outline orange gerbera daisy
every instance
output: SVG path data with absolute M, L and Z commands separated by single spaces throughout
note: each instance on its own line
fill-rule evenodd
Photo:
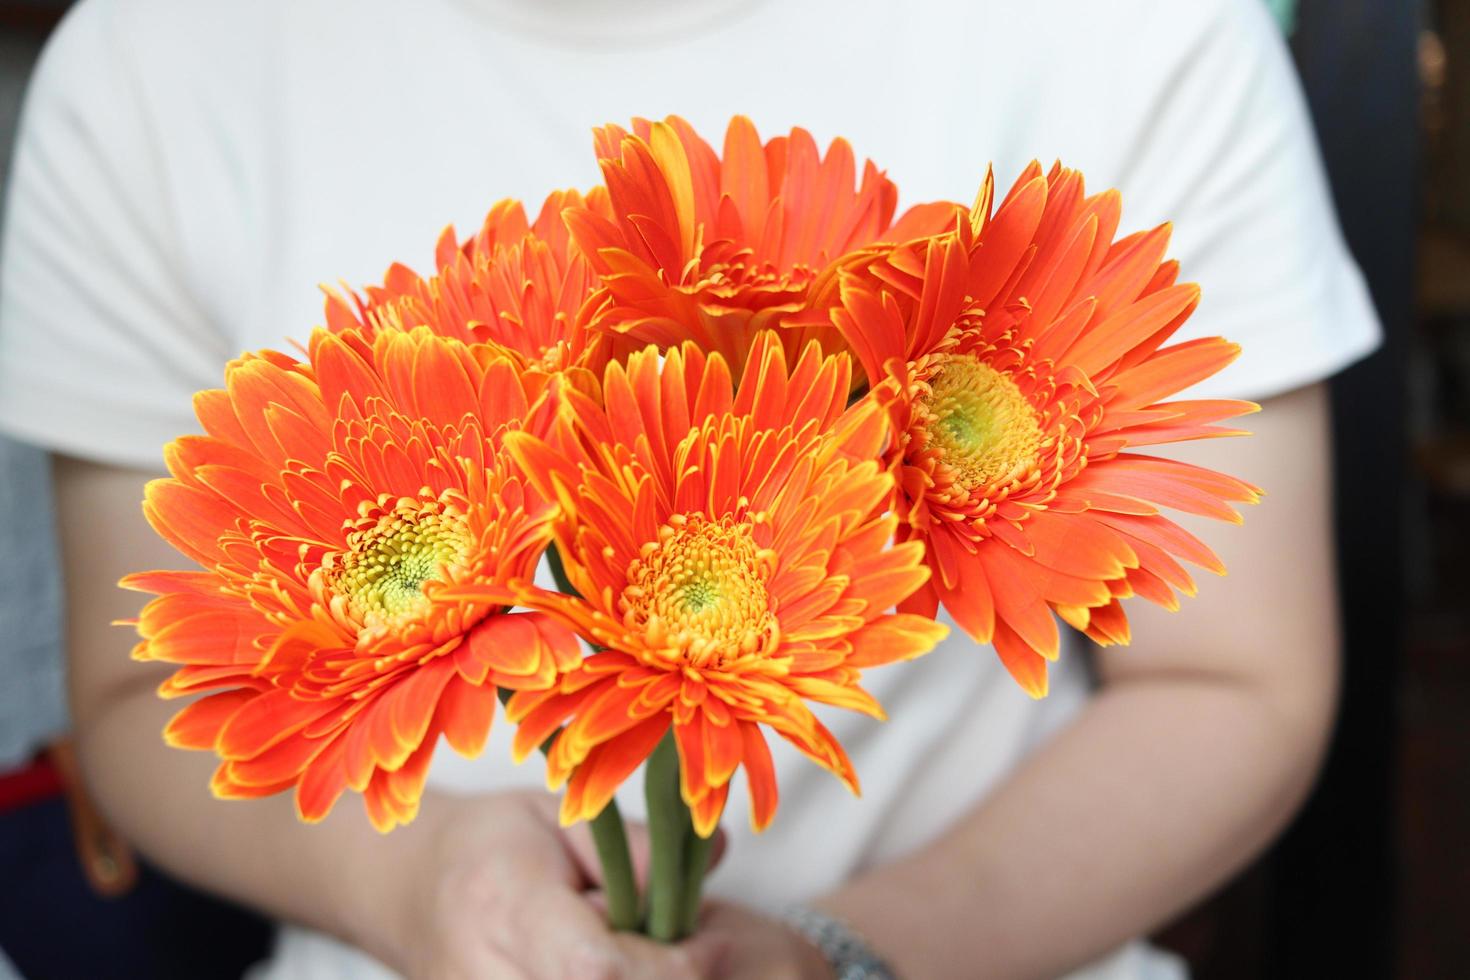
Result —
M 1046 662 L 1059 652 L 1055 613 L 1100 644 L 1127 643 L 1130 632 L 1119 599 L 1137 594 L 1176 609 L 1176 590 L 1192 595 L 1194 585 L 1177 558 L 1223 573 L 1210 549 L 1159 513 L 1160 506 L 1240 522 L 1229 501 L 1255 502 L 1260 491 L 1238 480 L 1186 464 L 1124 450 L 1166 442 L 1242 433 L 1212 423 L 1258 410 L 1252 403 L 1229 400 L 1161 401 L 1224 367 L 1239 354 L 1236 346 L 1216 337 L 1163 346 L 1196 307 L 1200 291 L 1192 284 L 1175 285 L 1178 263 L 1164 260 L 1170 226 L 1112 241 L 1121 211 L 1116 191 L 1086 197 L 1081 174 L 1057 166 L 1045 177 L 1033 163 L 992 217 L 989 177 L 971 216 L 950 235 L 896 247 L 842 273 L 842 306 L 832 314 L 875 388 L 886 383 L 899 436 L 891 455 L 899 476 L 902 535 L 925 542 L 931 580 L 905 608 L 932 614 L 940 602 L 975 640 L 992 643 L 1017 681 L 1035 697 L 1046 692 Z
M 419 330 L 313 335 L 307 364 L 270 351 L 244 357 L 228 366 L 225 388 L 196 395 L 196 412 L 208 435 L 181 437 L 165 450 L 172 477 L 148 484 L 144 509 L 155 530 L 204 569 L 142 573 L 124 579 L 124 586 L 157 594 L 139 617 L 135 658 L 182 665 L 159 690 L 165 698 L 215 691 L 179 711 L 164 734 L 177 747 L 214 750 L 222 758 L 211 786 L 221 798 L 256 797 L 294 788 L 301 818 L 320 820 L 347 787 L 363 792 L 372 824 L 384 831 L 415 816 L 431 754 L 440 734 L 460 753 L 476 755 L 486 742 L 497 688 L 544 688 L 581 656 L 575 636 L 542 613 L 509 614 L 506 581 L 530 575 L 550 536 L 554 508 L 509 471 L 499 450 L 505 431 L 530 415 L 537 392 L 507 357 Z
M 570 718 L 548 754 L 549 782 L 555 787 L 570 778 L 561 812 L 566 822 L 595 816 L 672 726 L 681 762 L 681 791 L 702 837 L 713 833 L 737 767 L 744 766 L 751 789 L 751 820 L 758 830 L 769 824 L 777 804 L 777 786 L 762 726 L 768 726 L 857 791 L 857 778 L 843 749 L 803 702 L 826 702 L 882 717 L 879 705 L 859 685 L 861 669 L 924 654 L 945 632 L 926 617 L 887 612 L 928 578 L 918 542 L 889 546 L 897 520 L 877 513 L 892 492 L 893 478 L 877 461 L 889 433 L 881 409 L 870 401 L 845 409 L 851 373 L 847 356 L 825 357 L 813 343 L 790 368 L 780 341 L 768 332 L 757 339 L 746 375 L 736 391 L 727 361 L 688 342 L 670 350 L 663 365 L 653 346 L 631 356 L 626 369 L 613 363 L 604 375 L 605 408 L 577 392 L 567 392 L 569 409 L 552 444 L 526 432 L 509 435 L 505 444 L 543 493 L 557 496 L 563 512 L 556 525 L 556 546 L 579 597 L 533 591 L 522 602 L 552 612 L 601 648 L 547 691 L 519 693 L 508 705 L 508 717 L 519 723 L 513 750 L 522 759 Z
M 398 262 L 389 267 L 382 285 L 366 287 L 366 297 L 327 290 L 326 316 L 329 329 L 373 332 L 380 327 L 410 328 L 424 324 L 443 336 L 493 345 L 524 366 L 556 371 L 585 367 L 598 375 L 610 354 L 611 337 L 599 332 L 588 332 L 582 308 L 599 284 L 595 273 L 570 239 L 561 214 L 568 207 L 578 207 L 599 215 L 610 215 L 606 191 L 600 187 L 585 196 L 571 189 L 549 194 L 534 223 L 528 224 L 522 204 L 510 199 L 499 201 L 488 213 L 479 232 L 460 244 L 451 225 L 444 229 L 435 248 L 437 272 L 427 280 Z
M 595 143 L 611 202 L 612 216 L 590 207 L 569 207 L 566 217 L 574 237 L 602 279 L 608 291 L 594 326 L 666 348 L 690 338 L 707 351 L 720 353 L 739 373 L 757 330 L 800 322 L 783 340 L 793 358 L 813 334 L 829 343 L 835 340 L 824 316 L 794 318 L 818 293 L 835 301 L 835 291 L 820 288 L 832 279 L 832 264 L 847 254 L 880 241 L 891 242 L 944 231 L 951 223 L 957 206 L 947 203 L 918 206 L 893 223 L 898 188 L 868 160 L 856 189 L 854 152 L 845 140 L 835 139 L 823 157 L 810 133 L 798 127 L 763 144 L 750 120 L 738 115 L 728 124 L 722 158 L 683 119 L 672 115 L 662 122 L 635 119 L 632 134 L 613 124 L 596 130 Z

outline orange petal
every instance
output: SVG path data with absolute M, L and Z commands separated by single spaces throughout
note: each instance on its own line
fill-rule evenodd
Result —
M 1043 600 L 1043 591 L 1037 587 L 1038 575 L 1035 564 L 1019 556 L 1008 546 L 994 541 L 981 547 L 978 556 L 986 569 L 986 577 L 991 586 L 995 601 L 997 623 L 1003 622 L 1034 650 L 1048 659 L 1055 659 L 1059 649 L 1059 636 L 1053 615 Z
M 1047 661 L 1028 643 L 1002 620 L 997 620 L 993 641 L 996 651 L 1007 670 L 1027 694 L 1036 699 L 1044 698 L 1048 692 Z
M 577 819 L 593 819 L 606 807 L 622 784 L 649 756 L 669 729 L 669 715 L 663 712 L 628 730 L 598 747 L 577 769 L 568 788 L 569 796 L 580 797 Z
M 701 837 L 708 838 L 715 833 L 724 809 L 730 786 L 727 783 L 713 789 L 696 803 L 692 804 L 690 808 L 694 831 Z
M 914 658 L 928 652 L 948 634 L 948 628 L 929 617 L 901 613 L 885 616 L 868 624 L 848 637 L 853 651 L 843 660 L 847 666 L 865 668 Z
M 245 704 L 259 696 L 258 692 L 251 690 L 230 690 L 204 697 L 190 704 L 174 715 L 164 730 L 164 739 L 170 746 L 187 749 L 213 749 L 220 731 L 234 714 Z
M 447 684 L 440 700 L 437 717 L 447 741 L 460 754 L 468 758 L 475 758 L 481 753 L 488 738 L 498 698 L 495 687 L 488 685 L 480 686 L 470 683 L 461 676 L 454 676 Z
M 750 795 L 750 820 L 752 828 L 757 833 L 763 831 L 774 817 L 778 801 L 778 790 L 773 760 L 764 736 L 757 725 L 743 721 L 739 726 L 742 743 L 742 762 L 744 766 Z
M 296 699 L 290 691 L 277 689 L 251 699 L 230 717 L 218 735 L 217 750 L 225 759 L 248 759 L 268 749 L 332 709 L 335 705 Z

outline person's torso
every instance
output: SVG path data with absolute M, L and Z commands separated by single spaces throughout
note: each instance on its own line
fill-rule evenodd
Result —
M 177 70 L 190 84 L 174 85 L 165 71 L 141 80 L 161 114 L 160 147 L 192 297 L 231 352 L 302 341 L 322 318 L 318 282 L 375 282 L 394 259 L 426 272 L 442 225 L 470 231 L 497 198 L 519 197 L 533 213 L 547 191 L 599 181 L 590 132 L 597 124 L 678 113 L 716 145 L 731 114 L 748 114 L 766 139 L 799 124 L 824 143 L 839 134 L 888 171 L 901 188 L 900 208 L 941 197 L 969 201 L 992 160 L 1001 192 L 1028 160 L 1062 158 L 1105 188 L 1120 175 L 1143 107 L 1114 99 L 1120 84 L 1095 76 L 1098 59 L 1089 50 L 1114 13 L 1083 3 L 1067 4 L 1072 30 L 1053 34 L 1051 5 L 1013 3 L 749 2 L 703 0 L 673 22 L 635 5 L 624 20 L 583 0 L 563 5 L 437 0 L 407 6 L 376 0 L 350 6 L 308 0 L 176 11 L 179 41 L 205 34 Z M 819 712 L 851 754 L 863 786 L 863 799 L 852 798 L 836 779 L 772 739 L 782 804 L 772 828 L 757 837 L 748 829 L 744 781 L 737 776 L 724 821 L 731 849 L 710 884 L 711 892 L 775 908 L 819 894 L 869 864 L 912 851 L 957 819 L 1081 705 L 1088 686 L 1080 652 L 1070 649 L 1053 671 L 1050 698 L 1033 703 L 1010 679 L 994 654 L 955 631 L 936 651 L 916 662 L 869 672 L 864 681 L 890 714 L 886 723 L 831 709 Z M 441 746 L 430 783 L 466 793 L 545 784 L 537 763 L 510 764 L 508 728 L 501 722 L 482 757 L 471 762 Z M 320 937 L 292 930 L 268 975 L 297 978 L 366 977 L 375 969 L 365 958 Z M 618 799 L 632 819 L 644 812 L 636 776 Z M 1130 230 L 1158 220 L 1147 205 L 1124 215 Z

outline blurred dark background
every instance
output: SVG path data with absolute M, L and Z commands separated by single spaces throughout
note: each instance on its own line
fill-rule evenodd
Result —
M 1348 242 L 1365 273 L 1387 334 L 1381 351 L 1334 379 L 1340 573 L 1344 597 L 1346 676 L 1341 716 L 1326 771 L 1308 806 L 1278 845 L 1235 883 L 1164 932 L 1158 940 L 1187 956 L 1199 980 L 1244 977 L 1358 976 L 1420 978 L 1470 977 L 1470 724 L 1470 392 L 1470 0 L 1276 0 L 1271 4 L 1291 39 Z M 0 174 L 7 168 L 10 137 L 29 69 L 65 0 L 0 1 Z M 123 922 L 115 941 L 147 934 L 149 918 L 200 904 L 147 872 L 130 897 L 106 899 L 91 895 L 80 867 L 67 869 L 88 914 Z M 268 941 L 260 923 L 246 923 L 241 944 L 211 973 L 198 962 L 174 976 L 234 976 Z M 31 819 L 68 833 L 61 797 L 43 795 L 31 807 Z M 0 892 L 16 889 L 14 868 L 0 866 Z M 94 941 L 111 941 L 112 931 L 95 930 Z
M 1188 956 L 1200 980 L 1236 977 L 1358 976 L 1424 978 L 1470 977 L 1470 846 L 1470 553 L 1470 76 L 1470 0 L 1302 0 L 1289 33 L 1346 238 L 1368 281 L 1387 334 L 1381 351 L 1333 379 L 1339 566 L 1344 608 L 1345 682 L 1339 723 L 1325 772 L 1308 805 L 1276 847 L 1228 889 L 1164 933 L 1161 940 Z

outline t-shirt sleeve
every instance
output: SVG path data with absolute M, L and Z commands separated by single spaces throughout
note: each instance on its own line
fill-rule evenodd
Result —
M 1242 345 L 1242 355 L 1228 368 L 1189 391 L 1189 395 L 1264 398 L 1322 380 L 1373 350 L 1380 340 L 1380 327 L 1364 281 L 1341 236 L 1303 94 L 1283 40 L 1262 4 L 1243 0 L 1210 0 L 1181 4 L 1159 3 L 1159 22 L 1139 25 L 1141 50 L 1150 51 L 1128 68 L 1135 83 L 1156 94 L 1125 122 L 1139 132 L 1119 182 L 1124 188 L 1124 227 L 1143 227 L 1168 219 L 1174 224 L 1171 254 L 1181 262 L 1181 280 L 1199 282 L 1202 292 L 1201 306 L 1175 339 L 1221 335 Z M 1167 18 L 1190 17 L 1192 30 L 1179 33 Z
M 0 427 L 17 437 L 60 452 L 123 465 L 158 468 L 165 440 L 196 428 L 190 396 L 200 388 L 219 386 L 222 367 L 233 354 L 221 333 L 208 322 L 186 286 L 161 137 L 176 135 L 150 113 L 136 59 L 129 58 L 126 32 L 119 29 L 113 4 L 90 0 L 68 14 L 43 53 L 28 90 L 15 149 L 0 251 Z

